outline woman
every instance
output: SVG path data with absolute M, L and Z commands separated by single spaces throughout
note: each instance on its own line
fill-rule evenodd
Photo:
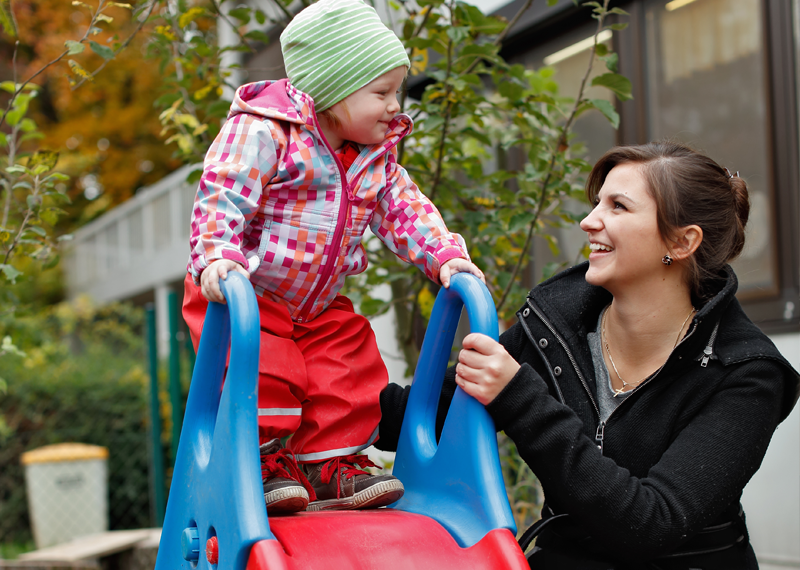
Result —
M 580 225 L 589 237 L 590 259 L 533 288 L 517 316 L 520 321 L 502 335 L 499 343 L 477 333 L 466 336 L 457 366 L 448 371 L 440 404 L 440 424 L 457 385 L 484 404 L 500 430 L 504 430 L 542 483 L 546 499 L 540 533 L 528 560 L 535 569 L 757 569 L 739 501 L 743 488 L 760 465 L 775 427 L 788 415 L 798 397 L 798 376 L 769 340 L 745 315 L 734 296 L 738 282 L 728 263 L 742 251 L 749 206 L 746 183 L 710 159 L 680 144 L 667 142 L 610 149 L 593 168 L 587 183 L 587 195 L 594 208 Z M 395 448 L 408 391 L 393 384 L 383 393 L 380 448 Z

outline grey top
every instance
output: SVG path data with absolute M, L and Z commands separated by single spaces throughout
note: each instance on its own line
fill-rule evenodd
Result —
M 601 331 L 603 315 L 608 308 L 608 305 L 600 314 L 595 332 L 589 333 L 587 336 L 594 366 L 597 390 L 597 397 L 600 413 L 600 421 L 605 421 L 608 417 L 630 393 L 630 391 L 624 392 L 615 397 L 615 392 L 611 385 L 610 375 L 604 360 L 601 336 Z

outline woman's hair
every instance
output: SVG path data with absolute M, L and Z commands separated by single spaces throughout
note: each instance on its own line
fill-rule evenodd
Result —
M 689 284 L 694 294 L 702 299 L 707 297 L 706 285 L 718 276 L 722 267 L 740 254 L 745 243 L 745 227 L 749 218 L 750 204 L 747 185 L 737 174 L 733 175 L 710 158 L 681 143 L 665 141 L 611 148 L 593 167 L 586 184 L 586 197 L 593 204 L 609 172 L 617 165 L 631 163 L 640 165 L 650 194 L 657 204 L 657 221 L 659 233 L 667 244 L 672 241 L 680 228 L 695 224 L 703 230 L 703 238 L 697 250 L 686 260 Z

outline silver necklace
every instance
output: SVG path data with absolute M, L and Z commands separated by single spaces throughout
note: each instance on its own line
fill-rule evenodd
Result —
M 603 315 L 601 326 L 601 337 L 612 367 L 618 378 L 622 382 L 622 386 L 618 389 L 614 391 L 614 398 L 625 392 L 628 387 L 632 388 L 638 386 L 644 379 L 634 383 L 628 383 L 622 378 L 615 364 L 606 338 L 605 327 L 607 308 Z M 693 306 L 679 329 L 675 342 L 672 348 L 674 349 L 677 345 L 684 327 L 693 314 L 697 311 Z

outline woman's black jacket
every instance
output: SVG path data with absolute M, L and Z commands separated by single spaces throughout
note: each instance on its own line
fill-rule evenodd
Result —
M 742 520 L 738 517 L 741 491 L 760 465 L 776 426 L 789 414 L 798 397 L 798 375 L 770 341 L 746 316 L 734 296 L 738 281 L 728 266 L 719 280 L 718 293 L 700 308 L 687 333 L 661 370 L 639 385 L 603 423 L 599 422 L 594 369 L 586 334 L 595 330 L 601 310 L 612 301 L 608 291 L 585 283 L 586 262 L 563 272 L 531 290 L 515 324 L 499 339 L 509 353 L 523 366 L 488 408 L 498 430 L 504 430 L 542 483 L 546 499 L 545 513 L 570 515 L 547 525 L 535 544 L 544 551 L 586 561 L 575 563 L 574 568 L 589 568 L 589 560 L 609 562 L 597 568 L 749 568 L 753 563 Z M 395 450 L 409 389 L 392 384 L 382 393 L 379 449 Z M 702 529 L 727 524 L 739 544 L 714 553 L 674 557 L 678 554 L 730 546 L 730 535 L 716 545 Z M 452 368 L 446 378 L 440 402 L 440 426 L 455 388 Z M 540 567 L 565 569 L 572 566 L 563 561 Z

